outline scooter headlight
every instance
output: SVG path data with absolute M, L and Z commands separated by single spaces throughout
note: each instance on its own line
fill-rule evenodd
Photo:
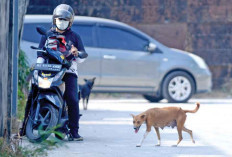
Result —
M 47 77 L 43 78 L 39 76 L 38 77 L 38 87 L 45 89 L 50 88 L 53 80 L 53 78 L 45 78 Z

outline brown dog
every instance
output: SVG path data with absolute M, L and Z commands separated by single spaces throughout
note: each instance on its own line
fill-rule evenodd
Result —
M 134 128 L 136 133 L 138 132 L 141 125 L 145 122 L 147 128 L 145 133 L 143 137 L 137 147 L 141 146 L 144 140 L 150 131 L 152 126 L 154 127 L 158 138 L 158 144 L 155 146 L 159 146 L 161 145 L 160 138 L 159 127 L 163 129 L 166 126 L 171 126 L 173 129 L 176 125 L 177 126 L 178 136 L 179 134 L 179 139 L 177 142 L 176 146 L 180 143 L 183 138 L 182 135 L 182 130 L 190 134 L 193 143 L 195 143 L 194 139 L 193 138 L 192 131 L 188 129 L 184 126 L 185 121 L 187 116 L 186 113 L 193 113 L 197 112 L 200 106 L 200 104 L 196 102 L 197 107 L 193 110 L 184 110 L 179 107 L 173 107 L 155 108 L 149 109 L 146 111 L 136 116 L 135 117 L 132 113 Z

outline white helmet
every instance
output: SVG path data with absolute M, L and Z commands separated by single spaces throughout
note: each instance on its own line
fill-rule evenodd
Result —
M 70 6 L 66 4 L 61 4 L 59 5 L 54 9 L 53 14 L 53 25 L 54 25 L 60 30 L 64 31 L 71 27 L 73 23 L 74 17 L 74 12 L 71 6 Z

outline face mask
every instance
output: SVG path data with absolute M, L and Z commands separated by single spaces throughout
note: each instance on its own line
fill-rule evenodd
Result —
M 69 25 L 69 21 L 63 20 L 57 18 L 56 21 L 56 27 L 60 30 L 66 30 L 67 29 Z

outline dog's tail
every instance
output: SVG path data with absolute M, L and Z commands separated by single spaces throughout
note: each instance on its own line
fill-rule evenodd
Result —
M 193 110 L 184 110 L 185 113 L 196 113 L 200 107 L 200 103 L 198 102 L 195 104 L 197 105 L 195 109 Z

